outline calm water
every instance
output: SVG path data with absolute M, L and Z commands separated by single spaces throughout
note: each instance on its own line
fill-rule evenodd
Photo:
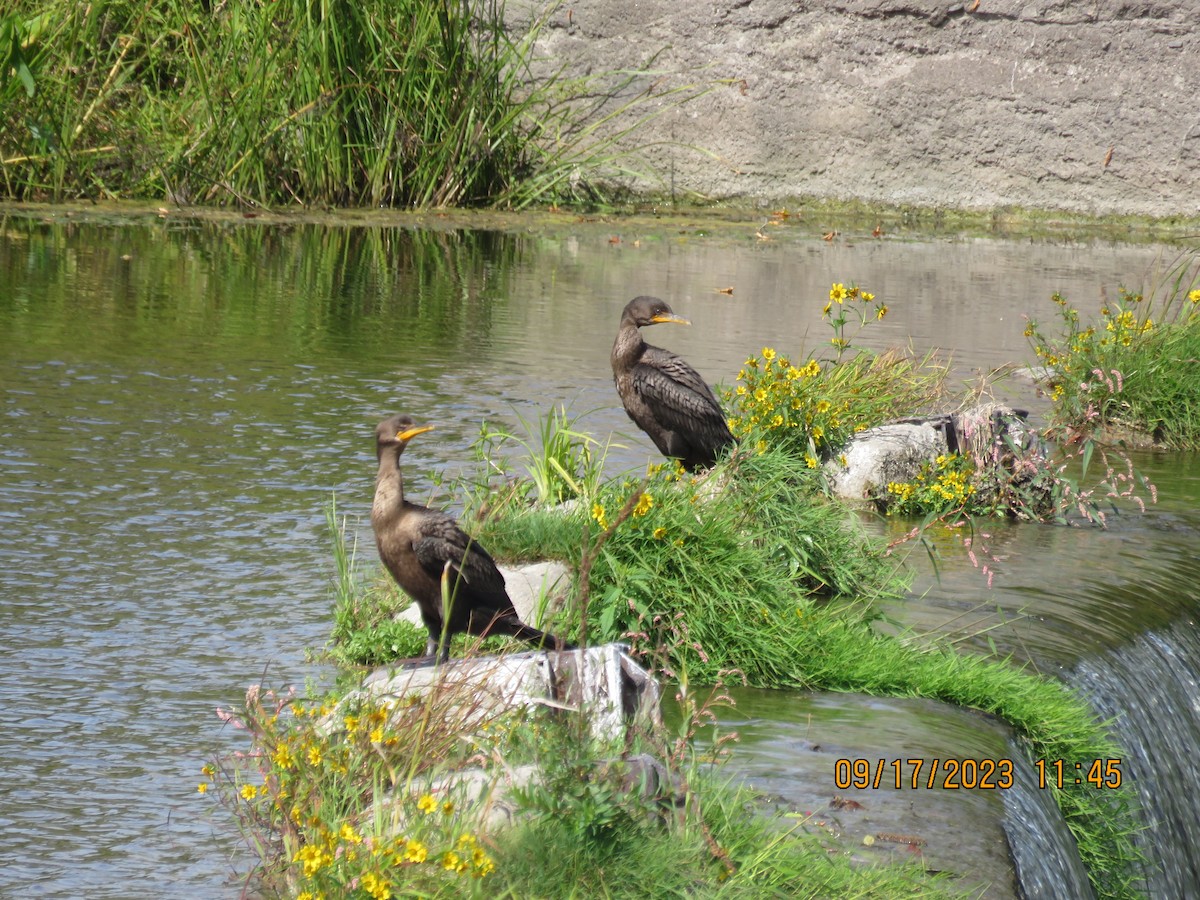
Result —
M 812 238 L 759 243 L 752 224 L 739 235 L 708 236 L 701 227 L 654 229 L 579 223 L 533 232 L 203 223 L 116 214 L 86 221 L 0 213 L 0 519 L 0 617 L 7 637 L 0 652 L 0 695 L 6 726 L 0 736 L 0 831 L 6 851 L 0 886 L 2 896 L 183 897 L 237 895 L 230 871 L 246 869 L 222 812 L 196 793 L 200 767 L 211 753 L 239 743 L 212 714 L 262 678 L 274 685 L 321 676 L 305 659 L 329 634 L 329 561 L 322 510 L 332 495 L 369 542 L 366 514 L 373 482 L 372 427 L 387 413 L 404 410 L 439 426 L 411 455 L 406 472 L 418 488 L 431 489 L 431 475 L 469 466 L 468 446 L 484 420 L 513 428 L 563 401 L 598 435 L 616 434 L 613 468 L 639 466 L 655 454 L 646 438 L 632 434 L 614 396 L 607 358 L 620 309 L 636 293 L 660 294 L 695 323 L 691 329 L 657 329 L 653 338 L 687 356 L 710 381 L 731 381 L 743 359 L 767 345 L 792 353 L 828 342 L 819 312 L 832 281 L 857 282 L 886 300 L 893 312 L 859 342 L 951 351 L 962 379 L 1011 361 L 1029 362 L 1022 312 L 1050 317 L 1053 289 L 1084 305 L 1153 276 L 1175 253 L 1160 248 L 1102 244 L 892 238 L 828 243 Z M 1003 573 L 1035 604 L 1053 605 L 1061 618 L 1117 619 L 1109 644 L 1195 604 L 1172 589 L 1191 564 L 1197 521 L 1181 507 L 1098 538 L 1093 532 L 1039 529 L 1031 547 L 1016 537 Z M 1004 606 L 974 575 L 965 575 L 945 604 Z M 1136 583 L 1118 549 L 1142 561 L 1138 573 L 1161 576 L 1112 614 L 1122 586 Z M 1055 659 L 1049 637 L 1029 656 Z M 1195 487 L 1191 468 L 1171 477 Z M 1054 585 L 1087 583 L 1078 595 Z

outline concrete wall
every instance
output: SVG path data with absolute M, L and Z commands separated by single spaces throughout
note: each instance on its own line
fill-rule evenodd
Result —
M 1095 214 L 1198 215 L 1200 211 L 1200 0 L 1173 2 L 1064 2 L 876 0 L 813 3 L 779 0 L 571 0 L 551 13 L 538 45 L 543 66 L 564 65 L 570 76 L 649 66 L 626 96 L 653 86 L 662 115 L 636 129 L 636 142 L 674 141 L 700 148 L 660 147 L 648 153 L 675 189 L 697 191 L 709 197 L 779 201 L 800 196 L 979 209 L 1012 205 Z M 716 83 L 711 92 L 676 109 L 662 93 L 674 85 Z M 525 20 L 528 0 L 509 0 L 508 16 L 516 28 Z

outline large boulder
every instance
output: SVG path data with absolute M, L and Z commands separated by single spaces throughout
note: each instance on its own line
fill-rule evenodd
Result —
M 839 454 L 825 462 L 824 470 L 834 495 L 847 501 L 874 501 L 886 497 L 887 484 L 894 482 L 911 482 L 917 477 L 923 465 L 936 461 L 940 455 L 955 453 L 969 457 L 975 465 L 977 484 L 998 484 L 1013 478 L 1025 478 L 1044 458 L 1036 435 L 1026 424 L 1026 413 L 1001 404 L 985 403 L 955 413 L 902 419 L 855 434 Z M 1014 465 L 1016 459 L 1029 461 L 1031 465 Z

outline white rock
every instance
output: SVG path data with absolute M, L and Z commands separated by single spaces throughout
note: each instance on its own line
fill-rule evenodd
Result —
M 906 424 L 881 425 L 861 432 L 853 437 L 838 458 L 828 460 L 824 467 L 835 496 L 848 500 L 866 500 L 873 491 L 882 491 L 889 482 L 904 482 L 913 480 L 921 465 L 948 451 L 944 433 L 928 424 Z

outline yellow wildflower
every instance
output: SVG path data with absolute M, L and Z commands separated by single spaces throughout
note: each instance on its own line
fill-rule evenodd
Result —
M 829 295 L 829 299 L 837 303 L 841 304 L 848 295 L 847 288 L 841 283 L 834 283 L 831 288 Z
M 876 317 L 878 320 L 882 320 L 885 317 L 889 310 L 888 306 L 885 304 L 877 308 Z
M 258 793 L 257 787 L 251 784 L 245 784 L 241 789 L 240 793 L 244 800 L 254 800 Z
M 360 883 L 364 890 L 376 900 L 389 900 L 392 896 L 390 883 L 372 872 L 368 872 L 362 876 Z
M 599 525 L 603 529 L 607 529 L 608 525 L 605 508 L 601 503 L 594 503 L 592 510 L 592 517 Z
M 472 853 L 472 861 L 476 870 L 473 874 L 477 877 L 481 878 L 489 874 L 495 870 L 495 864 L 488 855 L 478 848 Z
M 1187 296 L 1189 301 L 1194 304 L 1200 303 L 1200 289 L 1196 289 L 1189 292 Z
M 776 351 L 773 349 L 768 347 L 764 347 L 761 355 L 768 363 L 774 360 L 776 356 Z
M 312 878 L 322 868 L 333 862 L 333 854 L 320 846 L 310 844 L 303 847 L 295 854 L 292 861 L 302 863 L 304 877 Z
M 316 744 L 313 744 L 308 747 L 307 754 L 307 758 L 310 765 L 315 766 L 321 764 L 322 754 L 320 746 Z
M 875 299 L 875 295 L 871 293 L 866 291 L 862 291 L 860 295 L 862 300 L 867 303 L 871 302 Z
M 454 810 L 454 803 L 451 801 L 445 801 L 442 805 L 442 810 L 443 814 L 447 815 L 451 815 Z
M 295 767 L 295 761 L 290 748 L 287 744 L 279 744 L 272 756 L 273 761 L 278 768 L 286 770 Z
M 653 506 L 653 498 L 649 492 L 643 492 L 638 501 L 633 511 L 633 517 L 639 517 L 645 516 Z
M 201 794 L 205 794 L 207 792 L 209 785 L 206 783 L 199 783 L 197 787 L 197 791 Z
M 348 823 L 343 823 L 339 832 L 339 836 L 343 842 L 354 844 L 359 844 L 363 842 L 363 837 L 357 833 L 353 827 Z
M 814 469 L 818 467 L 818 460 L 811 455 L 806 454 L 805 459 L 806 466 L 811 469 Z
M 430 814 L 437 808 L 437 803 L 431 795 L 427 794 L 419 798 L 417 806 L 423 813 Z
M 405 861 L 416 863 L 422 863 L 427 859 L 428 851 L 425 845 L 418 841 L 409 840 L 407 844 L 404 856 Z
M 383 728 L 381 726 L 372 730 L 369 735 L 369 742 L 375 744 L 382 743 L 383 739 Z
M 655 540 L 660 540 L 666 536 L 667 532 L 666 527 L 659 527 L 655 528 L 652 535 Z

